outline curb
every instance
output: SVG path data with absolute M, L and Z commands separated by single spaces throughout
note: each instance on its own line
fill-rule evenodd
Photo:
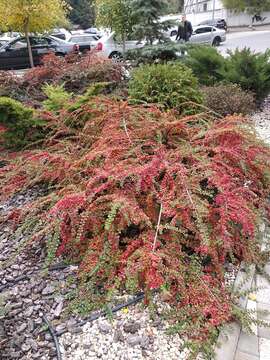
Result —
M 221 332 L 218 338 L 215 352 L 216 360 L 234 360 L 238 343 L 240 338 L 241 328 L 240 323 L 234 322 L 225 326 Z M 234 289 L 237 290 L 240 286 L 242 291 L 247 292 L 251 287 L 254 279 L 255 271 L 255 265 L 252 265 L 248 270 L 243 263 L 239 270 L 234 283 Z M 248 299 L 248 295 L 239 299 L 239 306 L 245 309 L 247 306 Z
M 234 321 L 223 328 L 220 333 L 218 338 L 217 343 L 215 350 L 215 360 L 234 360 L 236 355 L 237 348 L 239 341 L 242 328 L 238 322 Z M 240 288 L 244 293 L 248 294 L 248 290 L 251 289 L 253 282 L 255 278 L 256 270 L 256 266 L 252 265 L 248 267 L 243 263 L 242 263 L 235 279 L 233 287 L 236 290 Z M 264 238 L 267 231 L 267 227 L 264 221 L 259 228 L 259 233 L 261 234 L 262 242 L 262 250 L 264 247 Z M 248 295 L 240 298 L 238 303 L 241 308 L 246 309 L 248 302 Z

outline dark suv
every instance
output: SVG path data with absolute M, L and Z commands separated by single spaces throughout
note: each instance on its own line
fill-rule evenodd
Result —
M 0 49 L 0 70 L 5 70 L 20 69 L 29 68 L 30 64 L 28 51 L 26 39 L 25 37 L 19 37 L 1 46 Z M 30 39 L 34 63 L 36 65 L 40 65 L 43 56 L 48 53 L 53 52 L 57 55 L 63 56 L 73 51 L 78 51 L 78 46 L 75 44 L 67 42 L 52 36 L 31 36 Z
M 203 21 L 197 26 L 206 25 L 213 26 L 220 29 L 225 29 L 223 30 L 227 31 L 228 27 L 226 22 L 225 19 L 211 19 Z

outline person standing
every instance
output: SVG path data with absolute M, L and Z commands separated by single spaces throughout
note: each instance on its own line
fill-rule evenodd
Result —
M 181 41 L 181 40 L 185 42 L 189 41 L 190 38 L 193 32 L 193 30 L 191 22 L 187 20 L 185 15 L 183 15 L 181 21 L 179 25 L 177 34 L 176 39 L 177 40 Z

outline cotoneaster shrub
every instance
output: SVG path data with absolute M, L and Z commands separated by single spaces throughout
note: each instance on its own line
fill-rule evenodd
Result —
M 198 351 L 204 347 L 205 341 L 216 333 L 218 328 L 235 317 L 236 299 L 227 287 L 224 276 L 225 263 L 230 260 L 236 265 L 242 261 L 256 263 L 261 259 L 261 245 L 257 234 L 260 222 L 260 216 L 270 209 L 267 200 L 270 188 L 270 149 L 255 137 L 245 118 L 234 116 L 219 120 L 204 114 L 182 117 L 169 112 L 163 112 L 153 106 L 130 106 L 126 103 L 98 97 L 83 105 L 83 111 L 89 118 L 82 129 L 69 131 L 66 127 L 65 139 L 49 136 L 44 149 L 24 153 L 13 162 L 0 169 L 1 199 L 5 199 L 15 193 L 35 184 L 50 184 L 50 193 L 24 208 L 12 212 L 8 218 L 15 219 L 17 224 L 25 224 L 29 219 L 34 240 L 43 239 L 45 234 L 51 249 L 55 249 L 55 254 L 80 264 L 80 279 L 88 287 L 88 299 L 97 300 L 99 307 L 113 292 L 125 290 L 130 292 L 145 291 L 147 302 L 153 290 L 158 290 L 174 310 L 171 320 L 181 335 L 197 344 Z M 57 117 L 62 125 L 61 113 Z
M 247 115 L 251 113 L 256 110 L 255 98 L 253 94 L 249 92 L 242 90 L 240 86 L 235 84 L 218 84 L 211 87 L 203 87 L 202 89 L 205 105 L 210 109 L 222 116 L 237 114 Z
M 31 94 L 41 93 L 39 99 L 44 100 L 44 95 L 42 91 L 42 87 L 47 84 L 51 84 L 59 86 L 63 86 L 66 91 L 70 92 L 74 92 L 82 94 L 91 84 L 99 82 L 111 82 L 120 83 L 123 78 L 124 74 L 122 66 L 99 56 L 95 52 L 91 52 L 81 57 L 72 54 L 63 58 L 52 54 L 44 56 L 42 65 L 28 71 L 23 79 L 23 86 L 25 86 Z
M 198 85 L 197 80 L 192 73 L 192 71 L 184 65 L 180 63 L 172 63 L 168 64 L 145 65 L 133 71 L 131 79 L 129 83 L 129 95 L 131 100 L 138 103 L 156 103 L 164 106 L 165 109 L 176 109 L 180 113 L 189 114 L 194 113 L 197 104 L 202 103 L 202 97 Z

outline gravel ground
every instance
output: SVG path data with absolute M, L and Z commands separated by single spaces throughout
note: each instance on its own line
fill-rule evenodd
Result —
M 56 359 L 56 351 L 54 343 L 44 321 L 44 314 L 57 331 L 68 331 L 60 337 L 60 348 L 63 360 L 87 360 L 95 359 L 134 360 L 147 359 L 168 360 L 177 360 L 186 359 L 187 353 L 181 349 L 183 341 L 178 335 L 169 336 L 165 333 L 169 325 L 158 316 L 153 318 L 149 310 L 144 308 L 139 304 L 124 309 L 116 313 L 111 322 L 104 318 L 79 326 L 80 318 L 69 315 L 64 316 L 67 305 L 66 297 L 68 293 L 76 288 L 76 274 L 77 268 L 73 266 L 58 266 L 45 274 L 44 269 L 45 252 L 39 243 L 32 243 L 25 252 L 18 249 L 25 243 L 25 234 L 15 233 L 10 224 L 6 223 L 0 226 L 0 359 L 14 359 L 27 360 L 31 359 L 50 360 Z M 14 208 L 25 205 L 44 192 L 44 189 L 35 188 L 20 194 L 4 204 L 0 205 L 0 216 L 7 213 Z M 270 98 L 265 104 L 263 112 L 256 113 L 253 117 L 257 130 L 261 137 L 270 143 Z M 227 282 L 234 282 L 235 270 L 228 268 Z
M 270 144 L 270 96 L 265 102 L 263 109 L 263 110 L 256 113 L 252 116 L 252 118 L 255 124 L 256 128 L 257 131 L 261 138 Z

